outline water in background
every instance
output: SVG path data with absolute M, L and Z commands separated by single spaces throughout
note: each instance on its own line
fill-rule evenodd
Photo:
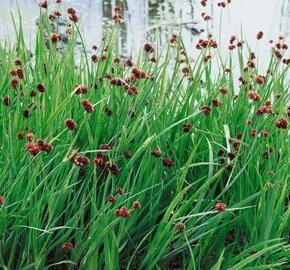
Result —
M 121 35 L 119 41 L 120 47 L 124 56 L 135 55 L 141 44 L 156 34 L 156 30 L 161 31 L 157 33 L 161 40 L 160 45 L 167 41 L 169 35 L 173 32 L 177 32 L 181 31 L 185 44 L 189 51 L 193 49 L 198 39 L 206 35 L 207 31 L 213 33 L 216 39 L 220 41 L 221 47 L 227 48 L 228 40 L 230 35 L 244 33 L 248 42 L 252 44 L 254 49 L 258 50 L 262 53 L 270 49 L 266 41 L 277 38 L 281 34 L 287 36 L 290 32 L 290 0 L 233 0 L 231 4 L 225 9 L 217 8 L 217 0 L 210 0 L 205 12 L 214 18 L 208 25 L 202 20 L 201 13 L 205 9 L 199 4 L 200 0 L 126 0 L 122 1 L 118 0 L 64 0 L 64 7 L 72 6 L 77 10 L 81 17 L 81 22 L 87 45 L 99 44 L 107 28 L 112 24 L 111 19 L 114 5 L 122 5 L 124 8 L 124 23 L 122 24 Z M 25 35 L 27 42 L 33 44 L 35 36 L 36 22 L 39 13 L 38 0 L 0 0 L 0 41 L 4 39 L 5 35 L 12 39 L 13 28 L 10 12 L 17 14 L 17 1 L 21 11 L 24 25 Z M 265 41 L 257 45 L 256 38 L 256 33 L 261 30 L 265 31 Z M 200 35 L 195 35 L 202 29 L 206 30 Z M 188 22 L 197 22 L 197 24 L 184 24 Z M 222 20 L 220 22 L 221 12 L 223 12 Z

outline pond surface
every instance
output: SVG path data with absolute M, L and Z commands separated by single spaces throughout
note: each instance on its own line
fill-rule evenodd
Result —
M 106 28 L 110 27 L 113 7 L 120 4 L 124 9 L 124 22 L 122 25 L 121 36 L 119 42 L 122 49 L 122 55 L 135 55 L 140 45 L 156 32 L 156 28 L 160 30 L 158 35 L 161 40 L 161 45 L 168 40 L 168 36 L 173 32 L 177 32 L 181 31 L 186 45 L 188 49 L 193 48 L 199 38 L 205 36 L 208 31 L 214 34 L 215 38 L 219 41 L 221 45 L 227 47 L 229 36 L 232 34 L 239 34 L 243 32 L 248 42 L 255 48 L 262 51 L 269 48 L 266 41 L 277 38 L 280 34 L 287 36 L 290 30 L 290 0 L 232 0 L 232 2 L 223 12 L 221 21 L 221 8 L 217 7 L 217 0 L 208 0 L 209 3 L 205 10 L 200 4 L 198 0 L 129 0 L 125 1 L 111 0 L 64 0 L 64 4 L 65 8 L 71 6 L 77 9 L 81 17 L 81 24 L 88 46 L 100 43 Z M 16 15 L 17 13 L 17 1 L 22 14 L 26 40 L 32 44 L 35 36 L 36 21 L 39 11 L 38 5 L 39 1 L 33 0 L 0 0 L 0 41 L 4 39 L 5 35 L 12 39 L 13 28 L 12 24 L 10 11 Z M 265 33 L 265 42 L 257 48 L 256 35 L 262 29 Z M 203 11 L 212 16 L 213 20 L 207 24 L 202 20 L 201 15 Z M 200 35 L 196 35 L 189 29 L 194 26 L 198 33 L 202 29 L 206 30 Z M 198 22 L 195 24 L 185 24 L 183 23 Z

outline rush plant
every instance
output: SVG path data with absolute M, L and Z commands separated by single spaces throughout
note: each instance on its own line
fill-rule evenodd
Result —
M 90 54 L 79 29 L 77 10 L 61 10 L 61 0 L 58 9 L 52 13 L 46 0 L 40 4 L 40 19 L 33 53 L 29 52 L 20 18 L 20 25 L 14 22 L 17 39 L 15 46 L 5 42 L 0 45 L 0 95 L 2 99 L 0 110 L 1 119 L 0 132 L 0 262 L 2 269 L 147 269 L 195 269 L 228 270 L 251 269 L 287 269 L 289 261 L 289 134 L 289 61 L 286 57 L 287 45 L 282 37 L 269 45 L 270 60 L 267 74 L 261 74 L 255 53 L 245 41 L 236 36 L 230 37 L 228 57 L 224 60 L 220 55 L 220 49 L 213 36 L 198 41 L 192 52 L 186 50 L 180 36 L 174 33 L 164 49 L 148 42 L 141 50 L 137 59 L 121 59 L 116 46 L 120 24 L 123 20 L 121 7 L 116 7 L 113 17 L 115 25 L 98 46 L 94 45 Z M 57 21 L 61 15 L 70 21 L 67 29 L 68 43 L 64 45 L 61 35 L 52 31 L 51 20 Z M 76 40 L 81 40 L 81 54 L 76 54 Z M 259 31 L 256 42 L 264 42 L 263 33 Z M 189 56 L 193 51 L 196 56 L 194 62 Z

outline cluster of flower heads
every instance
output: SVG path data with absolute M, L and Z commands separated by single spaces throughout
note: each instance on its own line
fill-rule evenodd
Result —
M 125 79 L 114 78 L 111 74 L 107 73 L 105 77 L 113 85 L 122 87 L 127 91 L 129 95 L 138 94 L 139 90 L 136 86 L 130 85 L 134 81 L 148 78 L 153 79 L 145 72 L 133 67 L 133 61 L 129 58 L 125 61 L 125 65 L 132 68 L 130 77 Z M 103 171 L 107 171 L 116 176 L 120 174 L 121 169 L 117 164 L 113 164 L 107 157 L 105 152 L 112 150 L 113 145 L 109 144 L 103 144 L 98 147 L 102 152 L 97 153 L 93 161 L 94 164 Z M 48 152 L 52 152 L 52 146 L 44 140 L 40 139 L 35 143 L 33 133 L 28 133 L 26 137 L 29 143 L 26 146 L 26 150 L 33 156 L 38 155 L 41 151 Z M 239 133 L 235 139 L 229 138 L 229 144 L 233 147 L 234 151 L 225 153 L 223 149 L 218 149 L 219 163 L 224 164 L 226 160 L 232 161 L 237 157 L 243 135 Z M 9 72 L 13 77 L 10 83 L 12 89 L 22 88 L 20 81 L 24 79 L 24 71 L 22 67 L 23 64 L 21 59 L 14 60 L 15 68 Z M 76 150 L 71 157 L 72 163 L 81 168 L 87 167 L 90 163 L 90 158 L 80 155 Z M 285 43 L 282 36 L 272 49 L 277 59 L 283 59 L 283 52 L 289 48 Z M 200 39 L 196 45 L 196 49 L 217 48 L 217 44 L 210 34 L 206 40 Z M 267 114 L 274 115 L 270 100 L 266 102 L 256 110 L 256 116 Z M 123 206 L 114 211 L 117 217 L 129 217 L 132 211 Z M 237 47 L 243 47 L 243 41 L 237 41 L 237 37 L 233 35 L 230 38 L 229 50 L 233 50 Z M 275 121 L 275 126 L 280 129 L 287 129 L 288 125 L 288 121 L 286 117 L 281 117 Z M 250 100 L 257 103 L 262 100 L 262 96 L 256 91 L 249 91 L 247 95 Z M 248 72 L 249 68 L 255 68 L 255 53 L 251 52 L 246 66 L 243 72 Z M 75 95 L 84 95 L 88 93 L 88 86 L 84 85 L 77 85 L 74 90 Z M 94 110 L 93 106 L 88 100 L 84 99 L 80 102 L 87 113 L 92 113 Z M 266 77 L 262 75 L 258 75 L 250 78 L 258 85 L 262 85 L 266 83 Z M 65 121 L 65 125 L 69 130 L 73 131 L 77 130 L 77 124 L 70 118 Z M 116 6 L 113 18 L 116 23 L 120 23 L 122 20 L 120 13 L 123 9 Z M 67 10 L 71 21 L 78 22 L 79 18 L 76 12 L 72 7 Z M 172 159 L 168 158 L 162 158 L 162 164 L 166 167 L 173 167 L 174 163 Z M 219 201 L 214 207 L 216 211 L 221 212 L 226 211 L 226 205 Z M 202 113 L 207 116 L 211 115 L 212 109 L 210 106 L 205 105 L 201 107 Z M 155 52 L 154 47 L 147 42 L 144 46 L 144 51 L 148 54 Z M 52 33 L 51 38 L 51 43 L 58 43 L 62 38 L 56 33 Z M 185 133 L 191 132 L 193 125 L 187 123 L 182 126 L 182 131 Z M 273 152 L 273 148 L 268 145 L 268 149 L 264 151 L 262 155 L 265 159 L 269 159 L 269 154 Z M 160 150 L 155 148 L 151 150 L 151 154 L 156 158 L 160 158 L 162 154 Z M 73 250 L 73 244 L 70 242 L 63 244 L 63 250 L 68 251 Z M 216 98 L 211 100 L 212 107 L 219 107 L 223 103 Z M 25 117 L 29 116 L 34 104 L 29 104 L 23 114 Z M 35 88 L 41 93 L 45 93 L 45 87 L 42 83 L 38 83 Z M 8 95 L 3 98 L 3 103 L 7 106 L 11 106 L 11 99 Z M 184 223 L 177 223 L 176 227 L 178 231 L 183 232 L 186 227 Z M 125 158 L 130 159 L 134 155 L 131 151 L 125 150 L 123 154 Z M 253 89 L 253 83 L 249 83 L 246 79 L 240 77 L 241 84 L 249 84 L 249 89 Z M 113 195 L 108 195 L 108 201 L 113 204 L 117 201 L 117 197 Z M 262 130 L 259 137 L 264 138 L 270 136 L 268 130 Z M 140 202 L 136 201 L 132 203 L 132 208 L 137 210 L 141 208 Z M 175 33 L 170 39 L 170 43 L 176 43 L 179 38 Z M 56 10 L 50 17 L 51 20 L 62 15 Z M 222 88 L 218 91 L 223 95 L 227 95 L 230 89 Z M 113 110 L 105 107 L 104 112 L 109 116 L 113 115 Z M 180 71 L 187 76 L 190 72 L 189 67 L 185 67 Z M 224 170 L 231 171 L 234 167 L 229 161 Z M 250 129 L 250 136 L 255 137 L 257 133 L 257 129 Z M 264 33 L 261 31 L 257 33 L 257 40 L 263 39 Z M 46 0 L 40 3 L 41 8 L 47 8 L 48 4 Z M 218 2 L 218 6 L 224 7 L 231 2 Z M 115 191 L 119 195 L 124 195 L 124 190 L 119 188 Z M 98 56 L 93 54 L 92 59 L 94 63 L 98 62 Z M 212 19 L 204 13 L 201 14 L 204 20 Z M 120 58 L 115 57 L 113 61 L 117 64 L 121 63 Z M 31 97 L 36 96 L 37 92 L 33 89 L 30 94 Z M 289 64 L 290 59 L 284 58 L 282 63 Z M 0 205 L 4 204 L 4 198 L 0 195 Z M 206 6 L 208 0 L 202 0 L 201 5 Z M 106 61 L 106 54 L 100 57 L 101 61 Z M 156 63 L 156 58 L 153 55 L 149 60 Z M 23 134 L 19 133 L 17 136 L 19 140 L 23 139 Z M 186 51 L 181 50 L 180 55 L 186 55 Z M 212 56 L 206 55 L 205 61 L 209 60 Z M 230 68 L 225 68 L 224 72 L 231 72 Z M 251 125 L 252 121 L 248 119 L 246 125 Z M 92 49 L 97 50 L 97 46 L 94 45 Z M 288 118 L 290 113 L 290 109 L 288 106 Z M 103 82 L 103 77 L 98 79 Z M 272 170 L 268 175 L 273 175 Z M 59 0 L 56 3 L 60 3 L 63 1 Z M 97 88 L 97 84 L 93 87 Z
M 217 43 L 213 38 L 211 34 L 210 36 L 209 34 L 208 39 L 199 39 L 197 44 L 196 47 L 196 48 L 200 50 L 203 49 L 210 47 L 216 49 L 218 47 Z
M 67 13 L 69 18 L 72 23 L 76 23 L 79 22 L 79 18 L 80 19 L 75 9 L 71 7 L 70 6 L 67 10 Z M 52 21 L 54 21 L 62 16 L 62 13 L 59 11 L 61 10 L 54 10 L 49 16 L 49 20 Z M 61 35 L 60 35 L 57 33 L 52 33 L 50 37 L 51 42 L 54 43 L 58 43 L 60 40 L 61 42 Z M 43 8 L 44 9 L 48 9 L 49 2 L 46 0 L 44 0 L 39 3 L 39 7 Z M 72 25 L 70 22 L 67 26 L 66 34 L 71 35 L 72 33 Z M 63 0 L 56 0 L 56 3 L 60 5 L 61 3 L 62 5 Z
M 131 216 L 131 211 L 133 210 L 137 210 L 141 209 L 141 203 L 138 201 L 134 201 L 132 204 L 131 210 L 129 210 L 124 206 L 123 206 L 118 209 L 116 209 L 114 213 L 116 217 L 121 217 L 125 218 Z M 121 197 L 125 192 L 123 188 L 118 187 L 115 192 L 116 192 L 117 195 L 116 196 L 111 194 L 107 196 L 107 201 L 112 204 L 115 204 L 119 197 Z
M 123 16 L 120 14 L 122 10 L 122 7 L 120 6 L 116 6 L 114 9 L 115 14 L 113 14 L 112 19 L 113 19 L 115 23 L 119 24 L 122 23 L 123 19 Z
M 283 118 L 279 118 L 275 123 L 275 126 L 280 129 L 287 129 L 288 125 L 288 121 L 285 117 L 281 117 Z
M 14 94 L 19 94 L 22 99 L 24 97 L 22 81 L 25 77 L 25 73 L 23 67 L 23 61 L 19 58 L 18 58 L 14 60 L 14 62 L 15 68 L 14 68 L 9 71 L 9 75 L 13 77 L 10 81 L 10 85 L 11 89 L 15 90 Z M 36 106 L 34 102 L 30 102 L 24 109 L 22 115 L 23 113 L 23 117 L 27 117 L 31 116 L 32 111 L 36 109 Z M 33 98 L 33 97 L 37 96 L 37 92 L 42 93 L 44 93 L 46 90 L 45 86 L 41 83 L 37 83 L 36 86 L 37 91 L 33 89 L 30 92 L 29 97 Z M 12 98 L 7 95 L 3 97 L 3 104 L 6 106 L 11 106 L 12 104 Z M 19 92 L 17 91 L 16 90 L 19 90 Z
M 123 217 L 125 218 L 130 216 L 132 210 L 129 210 L 125 207 L 123 206 L 119 209 L 115 210 L 115 216 L 118 217 Z M 141 207 L 141 205 L 139 201 L 134 201 L 132 204 L 132 209 L 139 210 Z
M 79 155 L 77 151 L 75 152 L 74 152 L 72 157 L 71 158 L 71 162 L 75 164 L 76 166 L 81 167 L 88 165 L 90 163 L 90 159 L 89 158 L 85 156 Z
M 290 64 L 290 58 L 283 58 L 283 56 L 286 50 L 288 50 L 288 46 L 285 42 L 285 40 L 283 36 L 280 36 L 277 43 L 276 41 L 275 45 L 273 40 L 270 40 L 269 44 L 274 44 L 274 47 L 273 45 L 272 50 L 275 56 L 278 60 L 282 60 L 282 63 L 288 65 Z
M 227 206 L 223 202 L 219 201 L 215 204 L 214 209 L 218 212 L 225 212 L 227 210 Z M 175 225 L 177 231 L 181 233 L 185 231 L 186 227 L 185 223 L 180 222 Z
M 42 139 L 38 139 L 35 143 L 34 140 L 34 134 L 32 133 L 28 133 L 26 136 L 26 138 L 28 142 L 26 145 L 26 150 L 33 156 L 35 156 L 38 155 L 41 151 L 49 153 L 52 151 L 52 148 L 51 144 Z M 22 133 L 19 133 L 18 135 L 18 139 L 22 139 L 23 137 Z
M 13 89 L 22 88 L 20 81 L 24 79 L 24 71 L 22 67 L 23 63 L 21 59 L 19 58 L 17 59 L 15 59 L 14 62 L 15 68 L 9 71 L 9 74 L 13 77 L 10 82 L 10 87 Z
M 67 13 L 69 14 L 69 17 L 72 22 L 77 23 L 79 20 L 79 16 L 78 16 L 76 11 L 75 9 L 70 7 L 70 8 L 67 9 Z
M 219 1 L 217 4 L 218 7 L 224 8 L 229 4 L 231 3 L 231 0 L 226 0 L 228 1 Z M 209 21 L 213 18 L 209 15 L 208 15 L 204 12 L 202 12 L 201 15 L 205 22 L 206 21 Z M 206 7 L 208 3 L 208 0 L 201 0 L 201 3 L 200 1 L 201 6 Z
M 218 7 L 220 7 L 225 8 L 227 4 L 230 4 L 231 2 L 231 0 L 226 0 L 228 1 L 220 1 L 217 3 Z M 206 7 L 208 3 L 208 0 L 201 0 L 200 4 L 204 7 Z
M 150 75 L 134 66 L 132 59 L 128 58 L 125 62 L 125 66 L 132 68 L 129 78 L 122 79 L 113 77 L 109 72 L 105 75 L 105 79 L 108 79 L 112 85 L 123 87 L 127 91 L 128 95 L 135 95 L 139 93 L 139 89 L 130 83 L 144 79 L 154 79 Z M 103 144 L 99 146 L 99 151 L 93 160 L 94 165 L 103 171 L 108 172 L 116 176 L 120 175 L 121 169 L 118 164 L 112 163 L 106 154 L 113 149 L 113 144 Z M 230 138 L 228 142 L 234 150 L 226 152 L 223 148 L 218 150 L 219 162 L 222 164 L 229 160 L 224 169 L 231 172 L 234 166 L 230 163 L 238 156 L 243 135 L 238 133 L 235 138 Z M 26 149 L 33 157 L 43 151 L 48 153 L 52 151 L 52 145 L 42 139 L 38 139 L 35 143 L 33 133 L 28 133 L 25 138 L 29 141 L 26 145 Z M 21 89 L 21 81 L 25 76 L 22 66 L 23 64 L 21 59 L 14 60 L 15 68 L 9 72 L 13 77 L 10 83 L 12 89 Z M 86 168 L 92 161 L 86 156 L 81 155 L 78 151 L 73 151 L 71 158 L 71 162 L 82 169 Z M 131 215 L 132 210 L 138 210 L 142 207 L 139 201 L 134 201 L 130 210 L 124 206 L 115 210 L 115 216 L 125 218 Z M 195 47 L 200 50 L 208 48 L 217 48 L 217 44 L 210 34 L 207 39 L 200 39 Z M 289 48 L 285 43 L 281 37 L 272 49 L 277 59 L 283 59 L 283 52 Z M 241 84 L 249 84 L 249 90 L 254 87 L 253 82 L 260 86 L 266 84 L 266 77 L 262 75 L 258 75 L 250 78 L 254 81 L 250 83 L 245 78 L 240 77 Z M 161 159 L 163 166 L 170 168 L 174 166 L 174 161 L 169 158 L 161 158 L 162 152 L 159 149 L 155 148 L 150 151 L 153 156 Z M 205 116 L 209 116 L 212 112 L 212 108 L 221 106 L 223 102 L 215 98 L 210 101 L 212 107 L 209 106 L 205 105 L 201 107 L 201 111 Z M 270 101 L 266 101 L 263 105 L 256 110 L 256 115 L 274 114 Z M 237 41 L 236 36 L 230 36 L 229 50 L 233 50 L 237 47 L 243 47 L 243 41 Z M 288 121 L 286 117 L 281 117 L 275 121 L 275 126 L 279 129 L 287 129 L 288 125 Z M 260 94 L 256 91 L 248 91 L 248 99 L 256 103 L 261 102 L 262 98 Z M 247 73 L 250 68 L 255 68 L 255 53 L 251 52 L 246 66 L 243 71 Z M 78 96 L 87 94 L 89 88 L 85 85 L 77 85 L 74 90 L 74 94 Z M 81 103 L 85 112 L 90 113 L 94 112 L 94 105 L 84 98 Z M 75 132 L 78 128 L 77 123 L 73 119 L 69 118 L 64 123 L 67 129 Z M 108 195 L 107 200 L 113 204 L 117 201 L 118 197 L 124 194 L 123 188 L 117 188 L 116 195 Z M 121 23 L 123 18 L 120 14 L 122 7 L 116 6 L 113 18 L 116 23 Z M 71 21 L 75 23 L 79 21 L 79 17 L 73 8 L 69 8 L 67 12 Z M 224 212 L 227 208 L 225 204 L 221 202 L 217 202 L 213 208 L 219 212 Z M 147 42 L 144 46 L 144 51 L 148 54 L 154 53 L 154 47 Z M 74 247 L 71 242 L 65 242 L 62 247 L 66 252 L 72 251 Z M 56 33 L 52 33 L 50 38 L 52 43 L 56 43 L 61 40 L 61 36 Z M 265 159 L 269 159 L 269 155 L 273 152 L 273 148 L 267 144 L 268 148 L 262 154 Z M 22 115 L 26 117 L 29 117 L 34 104 L 29 104 Z M 183 133 L 189 133 L 193 128 L 191 124 L 185 123 L 182 128 Z M 41 83 L 37 83 L 36 88 L 41 94 L 46 91 L 45 86 Z M 179 232 L 183 232 L 186 228 L 185 223 L 177 223 L 176 228 Z M 3 99 L 4 106 L 11 106 L 11 98 L 6 95 Z M 132 151 L 126 150 L 122 153 L 126 159 L 131 159 L 133 155 Z M 268 130 L 263 130 L 259 133 L 261 138 L 266 138 L 270 136 Z M 179 37 L 174 33 L 170 39 L 170 43 L 174 44 L 178 41 Z M 224 87 L 219 89 L 219 93 L 226 96 L 229 92 L 229 89 Z M 108 117 L 113 115 L 113 110 L 107 107 L 103 111 Z M 186 77 L 190 72 L 190 67 L 183 67 L 181 71 Z M 52 20 L 62 15 L 56 10 L 49 18 Z M 232 1 L 228 1 L 218 2 L 218 6 L 224 7 Z M 48 1 L 42 1 L 39 6 L 46 9 L 48 6 Z M 250 129 L 250 136 L 255 137 L 257 133 L 257 129 Z M 93 63 L 97 63 L 99 59 L 97 55 L 94 54 L 91 59 Z M 117 64 L 121 64 L 121 58 L 115 57 L 113 62 Z M 258 40 L 262 39 L 264 34 L 261 30 L 257 35 Z M 203 12 L 202 16 L 206 21 L 212 19 Z M 37 92 L 33 89 L 30 94 L 31 97 L 37 96 Z M 282 63 L 289 64 L 290 59 L 284 58 Z M 17 138 L 22 141 L 23 133 L 18 133 Z M 107 59 L 106 55 L 102 55 L 100 58 L 102 62 Z M 152 62 L 156 62 L 156 58 L 152 56 L 148 59 Z M 0 196 L 0 205 L 4 204 L 4 197 Z M 212 57 L 207 54 L 203 60 L 207 61 Z M 207 0 L 201 0 L 203 6 L 207 6 Z M 180 55 L 186 55 L 186 50 L 181 50 Z M 226 73 L 231 72 L 230 68 L 224 68 Z M 251 125 L 252 121 L 248 119 L 246 125 Z M 288 117 L 290 117 L 290 105 L 287 112 Z M 97 46 L 93 45 L 93 50 L 97 50 Z M 274 175 L 274 172 L 270 171 L 268 175 Z M 61 4 L 62 0 L 57 0 L 57 3 Z M 99 78 L 102 82 L 104 78 Z M 97 89 L 97 84 L 93 86 Z
M 56 33 L 52 33 L 50 38 L 52 43 L 57 43 L 61 41 L 61 36 L 60 35 Z
M 223 149 L 219 149 L 217 152 L 217 154 L 219 158 L 219 163 L 221 164 L 225 164 L 227 160 L 229 160 L 228 161 L 224 168 L 226 169 L 224 170 L 231 172 L 233 168 L 233 166 L 231 162 L 238 156 L 240 149 L 241 141 L 243 137 L 244 136 L 240 133 L 236 134 L 235 138 L 229 138 L 228 141 L 229 145 L 230 145 L 232 150 L 228 150 L 226 151 Z
M 108 73 L 106 73 L 104 78 L 100 77 L 98 81 L 102 82 L 105 80 L 109 80 L 109 81 L 113 86 L 122 87 L 127 93 L 130 96 L 139 94 L 139 90 L 134 84 L 134 82 L 141 80 L 147 79 L 154 80 L 154 78 L 152 77 L 147 73 L 135 67 L 133 67 L 133 63 L 129 57 L 125 62 L 125 66 L 132 67 L 129 77 L 125 78 L 114 78 L 112 74 Z M 84 94 L 88 91 L 82 91 L 82 90 L 78 85 L 77 89 L 76 94 Z M 92 60 L 95 64 L 98 60 L 98 56 L 94 54 L 92 57 Z M 118 64 L 122 61 L 117 57 L 115 57 L 113 61 Z M 91 109 L 87 110 L 88 106 L 85 105 L 87 104 L 83 104 L 84 109 L 88 112 L 91 112 Z M 93 88 L 97 89 L 97 84 L 95 84 Z M 112 115 L 111 114 L 106 111 L 107 116 L 108 115 Z

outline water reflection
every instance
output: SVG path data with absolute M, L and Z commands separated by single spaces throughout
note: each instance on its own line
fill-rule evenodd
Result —
M 64 7 L 72 6 L 76 8 L 81 15 L 82 19 L 82 27 L 84 31 L 86 40 L 88 45 L 96 43 L 100 43 L 105 31 L 111 24 L 111 18 L 114 5 L 121 5 L 125 8 L 124 15 L 125 22 L 122 26 L 120 39 L 118 41 L 124 55 L 134 55 L 142 42 L 152 36 L 153 28 L 161 31 L 161 45 L 166 41 L 169 34 L 174 31 L 181 31 L 187 48 L 193 48 L 197 38 L 191 29 L 192 25 L 184 25 L 181 27 L 176 27 L 176 25 L 192 21 L 200 22 L 194 26 L 197 30 L 206 29 L 210 31 L 215 35 L 219 35 L 220 27 L 219 19 L 221 10 L 216 6 L 217 0 L 211 0 L 206 10 L 207 14 L 209 14 L 213 17 L 213 21 L 208 25 L 202 21 L 200 14 L 204 10 L 200 5 L 198 0 L 129 0 L 125 1 L 115 0 L 108 1 L 104 0 L 64 0 Z M 290 27 L 290 0 L 255 0 L 251 1 L 241 0 L 236 0 L 223 11 L 222 30 L 221 42 L 225 45 L 228 41 L 228 36 L 234 33 L 239 34 L 242 25 L 244 31 L 247 35 L 247 39 L 254 40 L 257 31 L 262 30 L 266 33 L 267 38 L 275 38 L 280 34 L 288 34 Z M 23 15 L 24 26 L 27 42 L 34 39 L 36 25 L 35 24 L 39 11 L 38 4 L 39 0 L 18 0 L 19 7 Z M 16 14 L 17 0 L 0 0 L 0 38 L 2 39 L 5 34 L 11 38 L 11 33 L 13 30 L 9 10 Z M 164 25 L 158 29 L 153 27 L 157 25 Z M 206 35 L 206 31 L 202 34 Z

